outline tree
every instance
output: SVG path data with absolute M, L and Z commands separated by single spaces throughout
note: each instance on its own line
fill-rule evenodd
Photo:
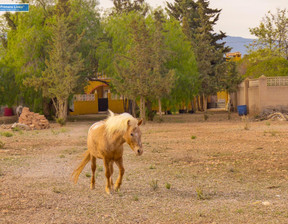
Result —
M 124 13 L 128 13 L 133 11 L 138 12 L 144 16 L 147 14 L 149 8 L 148 4 L 145 3 L 145 0 L 134 0 L 132 3 L 131 0 L 113 0 L 114 7 L 113 10 L 112 15 L 115 14 L 119 14 L 117 15 Z
M 270 10 L 262 20 L 262 21 L 258 27 L 252 28 L 249 29 L 251 34 L 255 35 L 258 39 L 254 46 L 256 48 L 267 48 L 272 51 L 279 56 L 284 57 L 288 61 L 288 28 L 287 30 L 288 22 L 288 10 L 284 9 L 283 10 L 277 9 L 277 14 L 272 14 Z
M 274 52 L 276 51 L 271 50 L 268 48 L 263 48 L 265 49 L 260 49 L 252 51 L 250 51 L 248 55 L 246 55 L 239 61 L 238 70 L 241 75 L 245 78 L 245 77 L 252 78 L 258 78 L 263 75 L 268 76 L 266 77 L 273 76 L 286 76 L 288 72 L 288 62 L 285 58 L 278 55 L 279 54 Z
M 56 116 L 59 123 L 65 123 L 67 116 L 68 100 L 69 96 L 73 93 L 77 85 L 77 81 L 79 77 L 79 73 L 83 68 L 83 60 L 81 59 L 81 55 L 74 50 L 80 45 L 81 36 L 73 37 L 71 29 L 74 27 L 68 27 L 66 19 L 64 15 L 58 15 L 56 23 L 53 27 L 53 35 L 51 43 L 52 48 L 49 54 L 49 59 L 45 60 L 46 68 L 42 73 L 42 77 L 34 77 L 26 80 L 26 84 L 36 87 L 40 88 L 42 90 L 43 96 L 51 98 L 55 107 L 56 111 Z
M 220 64 L 225 62 L 223 55 L 231 50 L 230 48 L 224 47 L 225 42 L 220 42 L 226 35 L 221 31 L 219 35 L 213 32 L 213 26 L 215 25 L 219 18 L 221 10 L 209 8 L 209 1 L 205 0 L 198 0 L 197 2 L 193 0 L 181 1 L 183 0 L 175 0 L 174 4 L 168 2 L 166 9 L 169 15 L 177 19 L 182 23 L 183 31 L 191 42 L 194 50 L 198 68 L 201 85 L 200 86 L 199 93 L 204 97 L 211 94 L 215 94 L 221 88 L 218 82 L 216 72 L 216 67 Z M 204 110 L 206 110 L 206 103 L 204 106 Z M 203 103 L 207 102 L 204 98 Z

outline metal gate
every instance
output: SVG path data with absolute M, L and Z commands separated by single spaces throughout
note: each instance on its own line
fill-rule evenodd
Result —
M 108 98 L 98 98 L 98 111 L 107 111 L 108 109 Z

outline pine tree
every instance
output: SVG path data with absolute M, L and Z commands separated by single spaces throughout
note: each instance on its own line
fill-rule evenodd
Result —
M 224 47 L 225 42 L 218 42 L 227 36 L 222 32 L 216 35 L 213 31 L 213 27 L 216 23 L 218 21 L 221 10 L 209 8 L 209 1 L 205 0 L 198 0 L 197 2 L 193 0 L 175 0 L 174 4 L 168 2 L 166 9 L 169 15 L 179 20 L 182 24 L 182 28 L 188 39 L 190 40 L 194 50 L 197 62 L 201 86 L 200 84 L 199 94 L 204 98 L 210 94 L 215 94 L 221 87 L 218 83 L 217 76 L 218 78 L 216 67 L 220 64 L 225 62 L 224 54 L 230 51 L 230 48 Z M 206 100 L 204 99 L 205 106 L 203 107 L 206 111 Z

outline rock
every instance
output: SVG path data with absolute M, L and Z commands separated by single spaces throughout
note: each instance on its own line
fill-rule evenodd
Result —
M 40 115 L 39 113 L 30 112 L 29 108 L 25 107 L 22 110 L 22 112 L 19 118 L 19 122 L 20 124 L 28 126 L 30 130 L 31 128 L 32 130 L 36 129 L 38 130 L 42 129 L 46 129 L 50 127 L 49 122 L 45 117 L 44 115 Z

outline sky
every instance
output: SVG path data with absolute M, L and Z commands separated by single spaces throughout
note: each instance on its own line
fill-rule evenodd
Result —
M 210 0 L 210 8 L 215 8 L 222 9 L 219 19 L 217 23 L 214 27 L 215 32 L 223 31 L 226 35 L 230 36 L 234 36 L 248 38 L 254 38 L 256 37 L 250 34 L 249 29 L 250 28 L 258 27 L 263 17 L 267 14 L 269 10 L 275 15 L 277 8 L 284 9 L 288 9 L 288 0 Z M 166 1 L 160 0 L 146 0 L 146 2 L 154 8 L 158 6 L 164 7 L 166 5 Z M 109 8 L 113 6 L 112 0 L 99 0 L 100 4 L 100 8 L 104 9 Z M 169 2 L 175 2 L 172 0 L 166 0 Z

